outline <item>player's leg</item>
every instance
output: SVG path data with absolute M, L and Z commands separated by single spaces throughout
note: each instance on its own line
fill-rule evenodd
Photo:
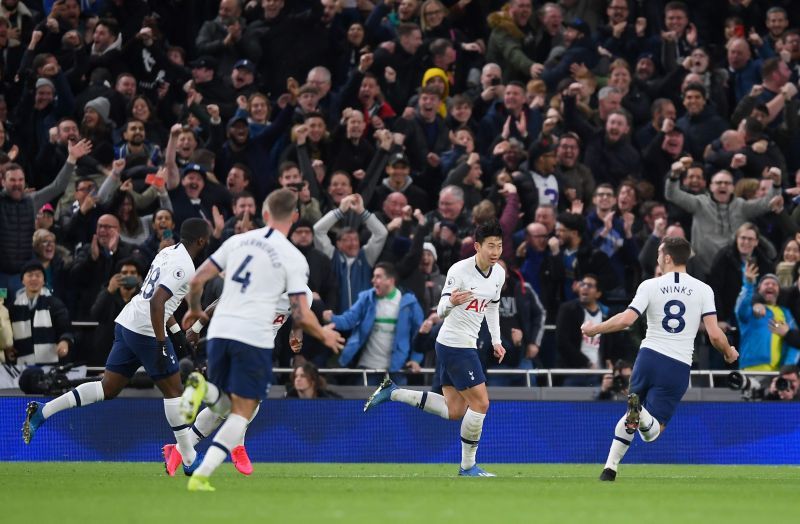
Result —
M 477 470 L 477 474 L 471 476 L 495 476 L 482 470 L 476 465 L 476 456 L 485 417 L 489 407 L 489 399 L 485 381 L 475 386 L 458 391 L 459 395 L 464 399 L 467 407 L 462 419 L 460 433 L 462 445 L 462 457 L 460 474 L 470 474 Z
M 110 400 L 116 397 L 129 381 L 128 377 L 107 370 L 102 381 L 95 381 L 84 383 L 54 399 L 46 403 L 30 402 L 27 407 L 25 421 L 23 425 L 23 439 L 27 445 L 31 441 L 37 429 L 43 424 L 46 419 L 63 410 L 84 406 L 105 400 Z
M 604 469 L 600 476 L 600 480 L 605 481 L 615 481 L 617 470 L 619 464 L 628 450 L 637 430 L 629 428 L 630 422 L 630 414 L 634 409 L 638 414 L 639 404 L 638 395 L 634 394 L 629 397 L 628 404 L 628 410 L 624 416 L 620 418 L 615 427 L 614 431 L 614 435 Z
M 652 384 L 651 379 L 657 371 L 657 364 L 652 358 L 651 352 L 642 348 L 635 362 L 630 380 L 628 401 L 626 413 L 617 423 L 614 430 L 614 434 L 607 459 L 600 477 L 600 481 L 615 481 L 619 464 L 627 452 L 641 422 L 641 399 L 647 397 Z
M 205 403 L 208 409 L 223 420 L 230 413 L 231 405 L 230 399 L 224 391 L 230 370 L 230 363 L 225 347 L 226 340 L 222 339 L 211 339 L 207 345 L 208 371 L 209 377 L 208 381 L 200 372 L 192 372 L 187 379 L 181 399 L 180 406 L 180 411 L 186 423 L 192 423 L 196 418 L 201 404 Z M 208 436 L 213 430 L 206 432 L 201 433 Z
M 245 475 L 251 475 L 254 470 L 251 462 L 245 447 L 245 438 L 246 430 L 256 417 L 260 410 L 261 402 L 256 407 L 248 421 L 247 427 L 242 435 L 240 442 L 231 450 L 231 458 L 235 468 L 241 473 Z
M 441 363 L 441 372 L 440 376 L 444 395 L 449 409 L 449 416 L 454 418 L 462 414 L 460 434 L 462 445 L 462 457 L 459 475 L 468 476 L 495 476 L 478 467 L 475 460 L 478 446 L 482 432 L 483 422 L 489 406 L 488 392 L 485 385 L 486 381 L 477 351 L 473 349 L 447 347 L 436 343 L 437 362 Z
M 422 391 L 400 388 L 393 383 L 390 378 L 386 378 L 372 395 L 367 400 L 364 407 L 365 412 L 389 400 L 406 404 L 446 419 L 454 419 L 450 415 L 449 405 L 445 396 L 429 391 Z M 435 379 L 435 383 L 442 384 L 440 376 L 443 371 L 441 358 L 437 358 L 437 367 Z
M 177 445 L 177 455 L 167 453 L 169 449 L 165 447 L 164 451 L 167 473 L 172 477 L 180 462 L 186 467 L 192 466 L 198 456 L 194 449 L 195 437 L 190 425 L 185 424 L 180 412 L 181 394 L 183 390 L 179 373 L 173 373 L 168 376 L 154 381 L 164 396 L 164 409 L 166 418 L 174 434 Z
M 106 364 L 106 370 L 101 381 L 95 381 L 82 384 L 47 403 L 31 402 L 27 405 L 23 429 L 23 439 L 26 444 L 31 441 L 36 431 L 44 422 L 49 417 L 63 410 L 84 406 L 101 401 L 114 399 L 127 384 L 137 368 L 141 365 L 138 358 L 128 345 L 122 327 L 117 325 L 115 329 L 115 339 Z
M 231 411 L 215 436 L 202 462 L 190 479 L 188 490 L 213 490 L 208 482 L 209 478 L 231 452 L 231 451 L 244 436 L 248 423 L 259 403 L 259 399 L 246 398 L 231 392 Z
M 230 412 L 214 438 L 213 442 L 201 464 L 191 478 L 187 489 L 207 491 L 213 490 L 208 481 L 209 477 L 244 436 L 247 426 L 260 402 L 265 398 L 267 387 L 272 381 L 271 362 L 272 350 L 259 348 L 232 341 L 222 340 L 228 364 L 226 377 L 220 377 L 219 384 L 224 382 L 229 393 L 231 405 Z M 209 371 L 213 379 L 217 374 L 212 365 L 211 355 L 209 352 Z
M 659 373 L 653 379 L 653 385 L 644 399 L 640 415 L 639 433 L 643 441 L 652 442 L 658 438 L 673 415 L 678 404 L 687 390 L 690 378 L 690 366 L 686 364 L 657 353 L 654 357 L 658 361 Z

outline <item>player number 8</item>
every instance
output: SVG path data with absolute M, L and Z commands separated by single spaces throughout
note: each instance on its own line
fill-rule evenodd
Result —
M 671 300 L 664 305 L 664 312 L 665 316 L 662 322 L 662 326 L 665 331 L 671 333 L 681 333 L 685 327 L 686 323 L 683 317 L 686 311 L 686 307 L 684 303 L 678 300 Z M 669 324 L 670 319 L 678 322 L 677 326 L 673 327 Z M 673 306 L 678 308 L 677 314 L 672 312 Z

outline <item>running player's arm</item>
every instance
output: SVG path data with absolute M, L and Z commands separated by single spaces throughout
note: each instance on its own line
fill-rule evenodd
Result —
M 589 321 L 582 326 L 582 332 L 588 336 L 595 336 L 599 334 L 606 334 L 621 331 L 630 327 L 640 316 L 638 312 L 629 308 L 622 312 L 615 315 L 609 319 L 597 325 L 593 325 Z
M 172 294 L 165 286 L 159 285 L 157 288 L 150 301 L 150 317 L 151 323 L 155 336 L 158 341 L 163 343 L 166 339 L 165 326 L 165 303 L 171 298 Z
M 338 332 L 328 329 L 323 328 L 320 324 L 316 316 L 310 309 L 305 293 L 289 294 L 290 309 L 293 325 L 297 326 L 310 335 L 319 340 L 328 347 L 338 354 L 344 344 L 344 340 Z
M 451 267 L 448 271 L 445 283 L 439 303 L 437 307 L 437 315 L 442 319 L 446 318 L 454 307 L 462 304 L 472 298 L 472 294 L 469 290 L 460 291 L 459 288 L 461 282 L 455 267 Z
M 702 295 L 702 318 L 708 337 L 712 344 L 723 356 L 725 361 L 730 364 L 738 359 L 738 353 L 734 347 L 729 344 L 727 337 L 719 326 L 718 323 L 715 304 L 714 294 L 710 287 L 706 287 L 701 291 Z
M 647 308 L 649 301 L 649 288 L 648 281 L 644 281 L 639 286 L 635 296 L 626 310 L 617 314 L 598 325 L 591 322 L 586 322 L 581 327 L 582 332 L 586 335 L 591 337 L 600 334 L 606 334 L 621 331 L 631 326 Z
M 208 324 L 209 316 L 201 309 L 201 300 L 204 284 L 220 273 L 223 269 L 213 259 L 209 258 L 198 269 L 195 273 L 189 284 L 189 290 L 185 298 L 189 307 L 189 309 L 183 319 L 183 329 L 190 329 L 196 321 L 201 320 Z

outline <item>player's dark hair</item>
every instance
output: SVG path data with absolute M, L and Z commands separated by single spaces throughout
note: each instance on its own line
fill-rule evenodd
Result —
M 297 194 L 293 191 L 289 189 L 277 189 L 268 196 L 264 204 L 272 219 L 276 221 L 283 221 L 288 220 L 297 209 Z
M 398 276 L 396 268 L 393 263 L 387 262 L 378 262 L 374 267 L 374 269 L 382 269 L 387 277 L 392 279 L 397 280 Z
M 475 230 L 475 242 L 479 243 L 483 243 L 487 237 L 496 237 L 503 238 L 503 232 L 501 227 L 497 221 L 490 221 L 478 226 Z
M 189 245 L 201 239 L 210 235 L 210 228 L 207 222 L 201 218 L 189 218 L 182 223 L 180 231 L 180 236 L 181 240 L 184 245 Z
M 662 241 L 663 253 L 671 257 L 675 265 L 686 265 L 692 253 L 691 244 L 686 239 L 677 237 L 667 237 Z

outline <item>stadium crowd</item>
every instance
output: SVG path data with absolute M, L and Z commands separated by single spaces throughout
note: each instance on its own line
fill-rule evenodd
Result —
M 640 282 L 658 273 L 656 255 L 661 238 L 679 236 L 689 239 L 696 254 L 689 270 L 714 288 L 720 324 L 740 351 L 742 369 L 772 371 L 798 362 L 800 303 L 800 6 L 790 0 L 635 1 L 631 0 L 424 0 L 0 0 L 0 287 L 8 291 L 0 318 L 4 360 L 45 364 L 67 359 L 102 366 L 113 339 L 114 317 L 147 281 L 147 268 L 157 252 L 176 243 L 181 223 L 192 216 L 206 219 L 214 231 L 209 253 L 232 235 L 262 226 L 261 203 L 274 188 L 288 187 L 298 192 L 300 217 L 289 238 L 308 258 L 315 311 L 320 318 L 352 329 L 347 346 L 339 357 L 307 336 L 301 355 L 319 367 L 335 365 L 414 372 L 433 363 L 433 343 L 441 323 L 435 311 L 449 266 L 473 253 L 474 225 L 498 220 L 504 231 L 503 263 L 508 269 L 501 304 L 501 327 L 508 354 L 501 364 L 492 357 L 488 330 L 480 343 L 488 368 L 556 367 L 629 370 L 643 329 L 604 337 L 583 338 L 579 325 L 624 310 Z M 695 367 L 721 369 L 726 364 L 699 339 Z M 571 378 L 570 385 L 599 386 L 608 395 L 611 375 Z M 278 364 L 292 364 L 286 329 L 276 343 Z M 221 280 L 206 286 L 205 304 L 219 296 Z M 490 385 L 519 384 L 516 378 L 490 375 Z M 73 329 L 72 321 L 98 321 L 94 330 Z

